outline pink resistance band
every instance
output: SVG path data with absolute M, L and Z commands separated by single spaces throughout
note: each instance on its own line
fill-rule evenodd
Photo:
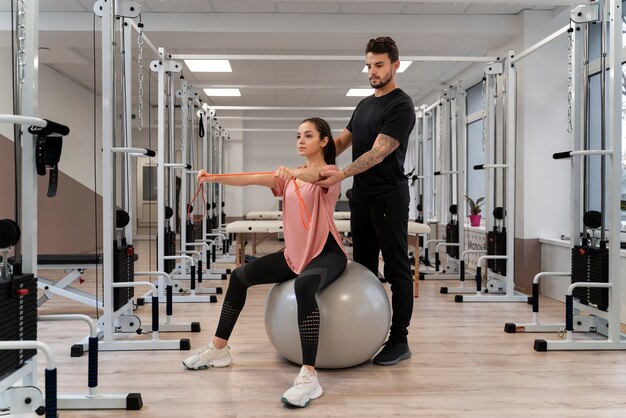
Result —
M 292 178 L 295 188 L 296 192 L 299 202 L 299 207 L 301 218 L 302 223 L 305 229 L 309 228 L 311 224 L 311 216 L 301 195 L 301 192 L 298 184 L 295 178 Z M 273 175 L 275 172 L 245 172 L 241 173 L 233 173 L 215 174 L 211 174 L 211 176 L 221 177 L 232 176 L 255 175 Z M 191 202 L 188 206 L 188 212 L 187 214 L 190 218 L 190 210 L 194 202 L 201 190 L 203 190 L 203 185 L 201 182 Z M 206 206 L 206 202 L 204 198 L 204 193 L 202 193 L 202 198 L 204 206 L 204 212 L 202 218 L 204 218 L 207 214 Z M 306 216 L 307 220 L 305 221 L 304 213 Z

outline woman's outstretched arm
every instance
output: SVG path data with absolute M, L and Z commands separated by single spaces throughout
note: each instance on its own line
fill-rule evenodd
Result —
M 257 185 L 271 188 L 275 186 L 275 173 L 249 174 L 243 173 L 214 175 L 201 169 L 197 176 L 198 181 L 209 183 L 214 182 L 232 186 L 240 186 Z

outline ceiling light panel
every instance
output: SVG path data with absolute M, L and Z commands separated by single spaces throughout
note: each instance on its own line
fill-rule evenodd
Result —
M 207 96 L 212 97 L 237 97 L 241 96 L 240 90 L 232 88 L 205 88 L 204 91 Z
M 353 97 L 365 97 L 374 94 L 374 89 L 366 89 L 352 88 L 347 92 L 346 96 Z
M 232 72 L 232 69 L 228 60 L 184 60 L 187 66 L 191 72 Z

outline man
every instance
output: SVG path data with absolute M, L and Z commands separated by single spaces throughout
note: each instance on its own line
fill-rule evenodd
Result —
M 408 180 L 404 174 L 404 163 L 409 137 L 415 123 L 414 105 L 410 97 L 397 87 L 395 76 L 400 64 L 398 50 L 394 40 L 388 37 L 381 37 L 368 41 L 365 60 L 371 85 L 375 90 L 374 94 L 362 100 L 355 109 L 348 125 L 335 140 L 338 155 L 352 145 L 352 163 L 340 171 L 328 171 L 302 170 L 297 177 L 305 181 L 316 181 L 317 185 L 328 187 L 349 177 L 354 176 L 350 205 L 351 213 L 351 231 L 353 243 L 353 259 L 377 274 L 380 251 L 384 262 L 384 278 L 391 284 L 392 298 L 392 321 L 389 338 L 380 352 L 374 357 L 373 362 L 379 365 L 394 365 L 411 357 L 411 352 L 407 342 L 408 328 L 413 308 L 413 285 L 407 245 L 407 232 L 409 196 Z

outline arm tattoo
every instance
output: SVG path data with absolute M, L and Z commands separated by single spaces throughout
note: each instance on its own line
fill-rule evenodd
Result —
M 372 149 L 362 155 L 351 164 L 342 170 L 344 177 L 354 176 L 367 170 L 380 162 L 392 152 L 399 147 L 400 142 L 394 138 L 390 136 L 382 134 L 379 134 L 376 139 L 372 147 Z

